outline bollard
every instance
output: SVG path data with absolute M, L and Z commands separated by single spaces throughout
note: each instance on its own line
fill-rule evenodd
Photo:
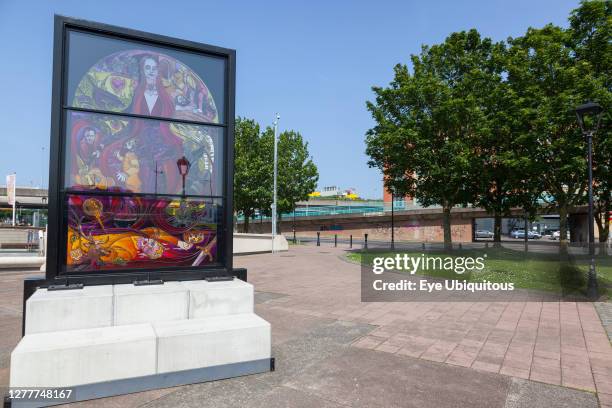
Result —
M 352 248 L 353 241 L 352 237 L 352 233 L 350 236 L 350 242 L 349 246 L 350 245 L 349 247 Z
M 459 248 L 461 251 L 462 247 L 462 243 L 459 243 Z
M 365 237 L 364 244 L 364 248 L 367 249 L 368 247 L 368 235 L 366 232 Z
M 422 246 L 422 250 L 425 250 L 425 244 L 423 241 Z
M 334 247 L 337 247 L 337 234 L 335 234 L 334 237 Z
M 297 241 L 296 240 L 296 232 L 294 228 L 293 231 L 293 242 L 295 245 Z
M 485 248 L 488 249 L 489 247 L 489 246 L 488 242 L 485 242 Z
M 317 232 L 317 241 L 316 246 L 320 246 L 320 232 Z

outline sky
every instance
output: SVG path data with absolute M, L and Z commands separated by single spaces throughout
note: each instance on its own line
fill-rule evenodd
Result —
M 319 187 L 336 185 L 342 188 L 355 188 L 363 198 L 382 198 L 382 176 L 379 171 L 368 167 L 364 141 L 366 131 L 374 125 L 365 103 L 373 99 L 372 86 L 386 86 L 391 80 L 395 63 L 408 63 L 410 55 L 420 52 L 421 45 L 440 43 L 452 32 L 476 28 L 484 36 L 499 40 L 522 35 L 528 27 L 540 27 L 548 23 L 566 26 L 569 12 L 578 6 L 578 1 L 559 0 L 367 1 L 356 0 L 264 1 L 222 1 L 190 0 L 174 1 L 106 0 L 86 1 L 0 0 L 0 80 L 2 92 L 0 99 L 0 185 L 4 185 L 4 175 L 16 172 L 18 186 L 46 187 L 48 181 L 53 25 L 53 15 L 57 14 L 125 27 L 235 49 L 237 53 L 236 115 L 254 119 L 263 127 L 271 125 L 277 111 L 280 115 L 280 131 L 292 129 L 300 132 L 309 144 L 309 150 L 319 170 Z

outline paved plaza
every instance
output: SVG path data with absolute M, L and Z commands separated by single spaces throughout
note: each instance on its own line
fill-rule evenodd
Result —
M 612 347 L 596 310 L 592 303 L 548 302 L 360 303 L 360 266 L 344 260 L 344 249 L 301 245 L 291 246 L 289 252 L 235 257 L 235 266 L 248 268 L 249 281 L 256 287 L 256 312 L 272 324 L 275 372 L 215 382 L 166 389 L 79 403 L 72 406 L 120 407 L 475 407 L 612 407 Z M 10 352 L 20 338 L 21 322 L 21 281 L 32 272 L 0 271 L 0 329 L 0 387 L 7 388 Z

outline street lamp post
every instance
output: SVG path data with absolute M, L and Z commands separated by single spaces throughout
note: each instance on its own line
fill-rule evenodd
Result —
M 277 112 L 274 124 L 274 138 L 273 179 L 273 202 L 271 206 L 272 214 L 272 253 L 276 252 L 275 244 L 275 240 L 277 232 L 277 211 L 277 178 L 278 156 L 278 140 L 277 136 L 278 130 L 278 122 L 280 118 L 279 114 Z
M 158 189 L 158 176 L 159 174 L 163 174 L 163 170 L 158 170 L 158 163 L 159 162 L 155 161 L 155 171 L 154 169 L 155 177 L 155 190 L 154 188 L 155 195 L 157 195 Z M 180 172 L 180 167 L 179 170 Z
M 392 189 L 391 191 L 391 250 L 395 250 L 394 239 L 394 193 Z
M 181 158 L 177 160 L 177 165 L 179 172 L 182 177 L 182 192 L 183 198 L 186 194 L 185 183 L 185 179 L 188 173 L 191 166 L 191 164 L 188 159 L 184 156 L 181 157 Z
M 587 294 L 589 298 L 593 298 L 597 297 L 598 288 L 595 264 L 594 231 L 593 200 L 593 184 L 592 161 L 592 139 L 594 134 L 598 129 L 603 111 L 603 109 L 599 104 L 592 102 L 588 102 L 579 106 L 575 110 L 578 122 L 580 126 L 581 130 L 587 141 L 588 173 L 588 218 L 589 248 L 590 263 L 588 275 Z M 584 118 L 589 115 L 593 116 L 596 124 L 590 129 L 586 128 Z

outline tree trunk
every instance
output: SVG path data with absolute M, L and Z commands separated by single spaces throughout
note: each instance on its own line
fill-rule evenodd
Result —
M 443 223 L 444 245 L 444 250 L 452 250 L 452 245 L 451 222 L 451 207 L 445 206 L 443 208 Z
M 596 206 L 596 210 L 594 214 L 595 221 L 598 229 L 599 251 L 600 255 L 608 255 L 608 249 L 607 242 L 609 237 L 610 231 L 610 223 L 608 219 L 612 213 L 612 202 L 609 200 L 602 202 L 600 201 L 598 206 Z M 604 196 L 610 196 L 609 190 Z
M 501 243 L 502 221 L 502 217 L 501 213 L 497 212 L 495 212 L 494 217 L 494 235 L 493 239 L 494 243 L 493 246 L 496 247 L 501 247 Z
M 244 218 L 243 231 L 244 233 L 248 233 L 249 231 L 249 222 L 251 214 L 246 212 L 244 212 Z
M 276 228 L 277 226 L 277 232 L 276 230 L 277 235 L 279 235 L 281 234 L 281 230 L 282 214 L 280 213 L 278 213 L 277 218 L 277 223 Z
M 524 220 L 524 251 L 527 252 L 528 252 L 528 219 L 527 215 L 525 215 Z
M 565 255 L 567 254 L 568 247 L 567 234 L 567 206 L 563 203 L 559 208 L 559 227 L 560 237 L 559 235 L 560 246 L 559 248 L 560 254 Z
M 610 224 L 608 218 L 612 209 L 612 205 L 610 201 L 599 201 L 599 205 L 595 206 L 594 218 L 598 229 L 599 241 L 600 243 L 604 243 L 608 240 L 609 234 L 609 228 Z M 611 192 L 607 192 L 608 197 Z

